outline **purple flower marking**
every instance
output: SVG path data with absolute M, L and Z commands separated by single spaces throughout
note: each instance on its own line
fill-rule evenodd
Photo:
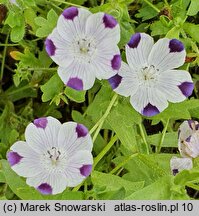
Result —
M 112 77 L 108 80 L 112 88 L 113 89 L 117 88 L 121 82 L 122 78 L 120 75 L 116 74 L 116 75 Z
M 105 28 L 111 28 L 111 29 L 115 27 L 117 24 L 118 23 L 115 18 L 110 15 L 106 14 L 104 14 L 103 21 L 103 22 L 105 26 Z
M 70 78 L 66 85 L 76 90 L 83 90 L 83 81 L 77 77 L 73 78 Z
M 76 130 L 78 138 L 83 137 L 85 137 L 88 133 L 88 129 L 82 124 L 77 124 Z
M 141 34 L 140 33 L 137 33 L 133 34 L 129 42 L 128 41 L 128 46 L 131 48 L 137 48 L 137 46 L 138 46 L 141 39 Z
M 78 16 L 78 8 L 74 7 L 70 7 L 68 8 L 65 10 L 64 10 L 62 14 L 65 18 L 65 19 L 72 20 L 77 16 Z
M 92 170 L 92 165 L 83 165 L 80 169 L 81 176 L 82 175 L 86 177 L 89 176 Z
M 37 187 L 37 190 L 43 194 L 46 195 L 52 194 L 52 187 L 47 183 L 43 183 Z
M 184 82 L 178 86 L 181 91 L 182 92 L 184 96 L 189 97 L 192 93 L 194 88 L 194 84 L 191 82 Z
M 47 52 L 49 56 L 51 56 L 55 55 L 56 48 L 52 40 L 47 38 L 45 41 L 45 46 L 46 52 Z
M 42 118 L 35 119 L 33 123 L 34 123 L 34 124 L 37 128 L 41 128 L 45 129 L 47 125 L 48 121 L 46 117 L 40 117 Z
M 7 153 L 7 158 L 10 165 L 11 166 L 13 166 L 19 163 L 23 157 L 16 152 L 12 151 L 11 151 Z
M 173 40 L 170 40 L 169 44 L 170 52 L 180 52 L 184 50 L 184 46 L 182 42 L 176 39 L 171 39 Z
M 159 113 L 160 113 L 156 106 L 151 105 L 153 104 L 148 103 L 148 105 L 143 109 L 142 114 L 146 116 L 151 117 Z

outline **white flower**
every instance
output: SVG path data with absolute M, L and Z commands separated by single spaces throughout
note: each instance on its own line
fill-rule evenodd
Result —
M 184 121 L 180 126 L 178 132 L 178 146 L 180 153 L 182 156 L 183 157 L 188 157 L 195 158 L 199 156 L 199 124 L 197 121 L 191 120 L 186 120 L 188 121 Z
M 63 11 L 58 20 L 57 26 L 45 41 L 46 50 L 49 56 L 59 65 L 58 69 L 58 73 L 63 82 L 68 86 L 77 90 L 85 90 L 90 89 L 93 85 L 96 77 L 100 80 L 109 78 L 116 74 L 121 65 L 120 51 L 117 45 L 120 39 L 120 30 L 119 25 L 113 17 L 107 14 L 101 12 L 94 14 L 82 8 L 70 7 Z
M 118 74 L 111 78 L 109 81 L 113 89 L 119 94 L 127 97 L 130 96 L 130 102 L 136 111 L 146 116 L 153 116 L 163 111 L 168 105 L 168 101 L 173 103 L 180 102 L 184 100 L 191 95 L 194 87 L 190 74 L 186 71 L 182 70 L 176 70 L 174 69 L 184 64 L 186 53 L 183 44 L 178 40 L 165 38 L 161 39 L 154 44 L 153 38 L 145 33 L 136 33 L 131 38 L 129 42 L 126 46 L 126 56 L 128 64 L 123 62 Z
M 170 166 L 172 174 L 175 175 L 179 172 L 183 170 L 189 170 L 193 168 L 193 166 L 192 159 L 190 158 L 179 158 L 174 156 L 174 157 L 171 158 L 170 162 Z
M 26 183 L 31 186 L 35 187 L 39 191 L 44 194 L 55 194 L 63 192 L 66 187 L 73 187 L 81 183 L 90 173 L 92 169 L 93 159 L 91 152 L 92 148 L 92 141 L 90 136 L 86 127 L 81 124 L 78 124 L 74 122 L 69 122 L 62 124 L 59 121 L 52 117 L 44 117 L 35 120 L 27 126 L 25 133 L 26 142 L 20 140 L 11 146 L 11 150 L 7 155 L 7 157 L 12 169 L 19 175 L 27 178 Z

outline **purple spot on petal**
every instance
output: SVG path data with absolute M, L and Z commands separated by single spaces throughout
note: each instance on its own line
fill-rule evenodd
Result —
M 170 52 L 180 52 L 184 50 L 184 46 L 182 42 L 176 39 L 171 39 L 173 40 L 170 40 L 169 44 Z
M 45 183 L 43 183 L 37 187 L 37 190 L 41 193 L 47 195 L 52 194 L 52 188 L 49 184 Z
M 196 124 L 195 127 L 196 130 L 199 130 L 199 124 Z
M 7 158 L 10 165 L 11 166 L 15 165 L 19 163 L 23 157 L 18 154 L 17 152 L 11 151 L 7 153 Z
M 92 170 L 92 165 L 83 165 L 80 169 L 81 176 L 82 175 L 86 177 L 89 176 Z
M 173 169 L 172 171 L 174 176 L 179 172 L 178 169 Z
M 149 102 L 148 105 L 143 109 L 142 114 L 146 116 L 151 117 L 161 112 L 156 108 L 158 107 L 151 105 Z
M 178 86 L 181 91 L 182 92 L 184 96 L 189 97 L 192 93 L 194 88 L 194 84 L 191 82 L 183 82 L 182 84 Z
M 192 125 L 194 125 L 194 121 L 192 120 L 187 120 L 189 126 L 193 131 L 193 129 Z
M 76 77 L 74 78 L 70 78 L 67 84 L 66 85 L 76 90 L 83 90 L 83 84 L 82 80 Z
M 77 124 L 76 130 L 78 137 L 78 138 L 83 137 L 85 137 L 88 133 L 88 129 L 82 124 Z
M 138 45 L 141 39 L 141 34 L 140 33 L 136 33 L 133 35 L 132 36 L 129 42 L 128 41 L 128 46 L 131 48 L 137 48 Z
M 46 117 L 40 117 L 42 118 L 35 119 L 33 123 L 34 123 L 34 124 L 37 128 L 41 128 L 45 129 L 47 125 L 48 121 Z
M 66 9 L 65 9 L 62 14 L 65 18 L 65 19 L 72 20 L 77 16 L 78 16 L 78 9 L 75 7 L 70 7 Z
M 116 74 L 116 75 L 112 77 L 109 79 L 108 80 L 112 88 L 113 89 L 117 88 L 121 82 L 122 78 L 120 75 Z
M 119 70 L 121 66 L 121 56 L 119 55 L 114 55 L 113 59 L 111 61 L 111 65 L 114 70 Z
M 46 52 L 47 52 L 49 56 L 51 56 L 55 55 L 55 52 L 56 48 L 52 40 L 47 38 L 45 41 L 45 46 Z
M 104 24 L 106 28 L 114 28 L 117 24 L 118 23 L 116 19 L 110 15 L 106 14 L 104 14 L 103 21 Z
M 190 142 L 191 138 L 191 134 L 190 136 L 186 138 L 186 142 Z

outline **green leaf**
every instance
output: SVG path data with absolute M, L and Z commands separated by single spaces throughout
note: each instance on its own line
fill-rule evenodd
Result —
M 37 92 L 35 88 L 34 88 L 29 84 L 26 83 L 28 82 L 22 82 L 18 87 L 14 86 L 11 86 L 6 92 L 7 95 L 10 101 L 14 102 L 21 99 L 26 98 L 32 97 L 33 98 L 37 97 Z
M 128 200 L 160 200 L 185 199 L 189 199 L 184 188 L 185 187 L 175 187 L 173 183 L 173 176 L 164 176 L 153 183 L 142 189 L 133 193 L 125 199 Z
M 3 172 L 5 176 L 6 182 L 14 193 L 21 199 L 28 200 L 42 200 L 43 198 L 39 192 L 33 188 L 28 186 L 25 182 L 25 180 L 20 177 L 13 171 L 12 170 L 9 165 L 7 161 L 5 160 L 1 160 L 3 171 Z
M 115 107 L 113 107 L 111 113 L 108 115 L 107 122 L 110 125 L 112 129 L 117 135 L 121 142 L 128 150 L 132 152 L 136 152 L 137 151 L 137 147 L 135 130 L 134 125 L 135 127 L 135 123 L 140 123 L 141 121 L 141 117 L 132 107 L 126 100 L 124 101 L 119 101 Z
M 0 170 L 0 183 L 6 183 L 6 180 L 4 174 L 2 170 Z
M 10 36 L 10 38 L 12 42 L 16 43 L 22 40 L 25 34 L 25 22 L 23 19 L 23 22 L 19 25 L 21 26 L 16 26 L 12 28 Z
M 199 107 L 199 99 L 189 99 L 191 100 L 186 100 L 182 102 L 173 104 L 174 103 L 170 103 L 168 108 L 166 110 L 159 114 L 153 117 L 153 119 L 162 119 L 167 120 L 168 118 L 173 119 L 190 119 L 191 117 L 189 110 Z
M 95 171 L 93 171 L 91 177 L 91 179 L 95 187 L 101 187 L 105 186 L 106 187 L 106 191 L 113 191 L 121 188 L 122 187 L 126 190 L 126 194 L 127 196 L 133 192 L 134 191 L 136 191 L 144 187 L 144 183 L 143 181 L 137 182 L 132 182 L 121 178 L 121 177 L 110 174 L 103 173 Z
M 166 175 L 166 171 L 161 167 L 159 165 L 155 159 L 156 158 L 150 158 L 146 155 L 139 154 L 139 155 L 131 159 L 131 160 L 123 167 L 129 171 L 129 172 L 122 177 L 125 179 L 131 181 L 145 181 L 145 185 L 148 185 L 152 183 L 162 176 Z
M 105 192 L 101 192 L 97 194 L 97 201 L 98 199 L 101 200 L 123 200 L 125 197 L 125 190 L 123 187 L 121 188 L 120 189 L 106 192 L 105 190 Z
M 135 15 L 137 18 L 142 18 L 142 21 L 148 20 L 157 16 L 158 14 L 159 13 L 148 5 L 147 5 L 143 7 L 138 11 L 140 12 Z
M 189 34 L 195 41 L 199 43 L 199 39 L 198 34 L 199 36 L 199 23 L 198 25 L 191 23 L 185 22 L 183 26 L 185 32 Z
M 165 136 L 164 140 L 162 144 L 162 147 L 177 147 L 178 140 L 177 136 L 178 138 L 177 132 L 169 132 L 165 134 Z M 148 136 L 147 137 L 147 142 L 152 145 L 157 146 L 159 145 L 162 135 L 162 133 L 158 133 L 160 134 L 156 134 Z
M 43 92 L 42 99 L 43 102 L 46 102 L 52 99 L 62 91 L 63 87 L 63 83 L 59 77 L 57 73 L 51 77 L 45 84 L 41 86 L 41 91 Z
M 191 0 L 191 2 L 187 12 L 187 15 L 192 16 L 196 15 L 198 13 L 199 9 L 199 1 L 197 0 Z
M 75 192 L 69 191 L 66 191 L 66 190 L 60 194 L 54 195 L 42 195 L 43 199 L 46 200 L 83 200 L 84 196 L 83 192 L 79 191 Z
M 78 91 L 69 87 L 66 87 L 64 91 L 65 94 L 69 99 L 78 103 L 81 103 L 85 101 L 85 97 L 86 91 Z
M 95 98 L 91 104 L 88 107 L 86 111 L 86 115 L 87 115 L 94 121 L 92 122 L 97 122 L 102 116 L 105 112 L 111 100 L 111 99 L 115 93 L 112 90 L 111 86 L 107 83 L 104 86 L 103 84 L 100 90 L 95 97 Z
M 24 11 L 24 17 L 27 24 L 30 25 L 34 33 L 36 33 L 37 26 L 36 25 L 34 19 L 37 17 L 36 12 L 35 10 L 30 7 L 28 9 L 27 7 Z
M 152 32 L 151 31 L 151 36 L 162 35 L 166 35 L 171 28 L 172 27 L 167 26 L 161 21 L 155 21 L 155 22 L 151 24 L 150 28 Z
M 56 12 L 52 9 L 48 12 L 47 17 L 47 19 L 46 19 L 42 17 L 37 17 L 35 18 L 35 22 L 39 27 L 36 32 L 36 36 L 39 37 L 45 37 L 49 35 L 52 31 L 56 25 L 57 23 L 58 16 Z

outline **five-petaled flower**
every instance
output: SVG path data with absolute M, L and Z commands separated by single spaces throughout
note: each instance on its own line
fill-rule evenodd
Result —
M 91 152 L 92 148 L 92 140 L 87 129 L 84 125 L 73 122 L 69 122 L 62 124 L 59 121 L 52 117 L 42 117 L 44 118 L 35 119 L 34 123 L 30 123 L 27 127 L 25 133 L 26 142 L 20 140 L 11 146 L 11 151 L 7 153 L 7 157 L 12 169 L 19 175 L 27 178 L 26 183 L 31 186 L 35 187 L 39 191 L 44 194 L 55 194 L 63 192 L 66 187 L 73 187 L 79 184 L 90 174 L 92 169 L 93 159 Z
M 45 42 L 46 50 L 49 56 L 59 65 L 58 70 L 58 74 L 64 83 L 71 88 L 78 90 L 86 90 L 92 87 L 96 78 L 100 79 L 108 79 L 117 73 L 121 65 L 120 51 L 117 45 L 120 39 L 120 30 L 118 22 L 110 15 L 101 12 L 94 14 L 82 8 L 70 7 L 63 11 L 58 20 L 56 28 L 53 31 L 47 38 Z
M 180 126 L 178 132 L 178 146 L 180 153 L 182 157 L 187 157 L 194 158 L 199 157 L 199 124 L 197 121 L 191 120 L 185 120 Z
M 153 38 L 145 33 L 136 33 L 131 38 L 129 42 L 126 46 L 126 56 L 128 64 L 123 62 L 118 74 L 109 79 L 109 81 L 113 89 L 119 94 L 127 97 L 130 96 L 130 102 L 136 111 L 137 111 L 145 116 L 151 117 L 163 111 L 168 105 L 168 101 L 173 103 L 180 102 L 184 100 L 191 95 L 194 87 L 194 85 L 190 75 L 187 71 L 174 69 L 184 64 L 186 53 L 183 44 L 178 40 L 165 38 L 161 39 L 154 44 Z

